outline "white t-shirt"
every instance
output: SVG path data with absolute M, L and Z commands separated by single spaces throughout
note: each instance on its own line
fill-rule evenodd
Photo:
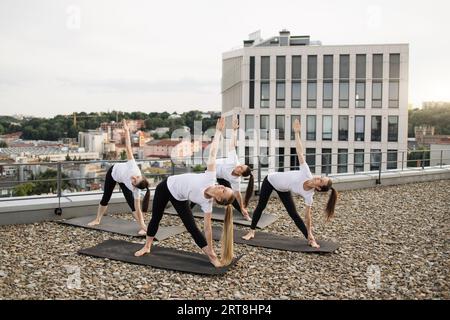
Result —
M 227 158 L 217 159 L 216 162 L 216 176 L 229 182 L 233 191 L 240 191 L 240 176 L 234 176 L 232 173 L 235 168 L 239 163 L 238 157 L 235 150 L 230 150 L 228 154 Z
M 131 176 L 142 176 L 141 172 L 134 159 L 128 161 L 124 163 L 116 163 L 113 167 L 112 176 L 115 181 L 119 183 L 123 183 L 129 190 L 133 192 L 133 196 L 137 199 L 140 198 L 140 193 L 139 189 L 132 185 L 131 180 Z
M 305 161 L 300 167 L 300 170 L 295 170 L 284 172 L 276 172 L 268 174 L 268 180 L 276 190 L 283 192 L 289 191 L 299 195 L 303 197 L 307 206 L 312 206 L 313 201 L 314 189 L 308 190 L 309 191 L 304 190 L 303 185 L 304 182 L 312 178 L 312 175 L 310 171 L 309 167 Z
M 193 173 L 189 173 L 171 176 L 167 180 L 167 185 L 170 192 L 175 199 L 179 201 L 186 201 L 188 200 L 197 204 L 200 206 L 203 212 L 208 213 L 212 212 L 213 204 L 213 198 L 207 199 L 204 195 L 205 189 L 216 184 L 216 171 L 206 171 L 200 174 Z

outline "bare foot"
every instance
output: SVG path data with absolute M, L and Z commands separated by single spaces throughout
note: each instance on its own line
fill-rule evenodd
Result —
M 136 254 L 133 254 L 137 257 L 144 256 L 142 255 L 146 254 L 150 253 L 151 250 L 152 249 L 145 246 L 142 249 L 134 253 Z
M 255 234 L 255 231 L 254 230 L 250 230 L 246 235 L 242 237 L 243 239 L 248 241 L 249 240 L 253 238 L 254 238 Z
M 316 241 L 309 241 L 309 245 L 314 248 L 320 248 L 320 244 L 319 246 Z
M 94 220 L 88 223 L 88 226 L 95 226 L 100 224 L 100 221 L 97 219 Z

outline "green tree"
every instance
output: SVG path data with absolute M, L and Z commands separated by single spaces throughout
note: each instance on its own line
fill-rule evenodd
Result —
M 34 193 L 35 184 L 33 183 L 23 183 L 25 184 L 16 185 L 13 189 L 13 195 L 16 196 L 26 196 L 33 195 Z
M 2 140 L 0 142 L 0 148 L 7 148 L 8 146 L 6 142 Z
M 127 158 L 127 154 L 125 150 L 122 150 L 121 154 L 120 152 L 120 159 L 122 160 L 126 160 Z

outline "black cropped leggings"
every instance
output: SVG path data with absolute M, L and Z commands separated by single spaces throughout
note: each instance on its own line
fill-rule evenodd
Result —
M 218 184 L 222 185 L 226 187 L 231 188 L 231 184 L 226 180 L 221 178 L 217 178 L 217 180 Z M 235 199 L 232 204 L 235 209 L 239 212 L 242 213 L 241 210 L 239 203 L 237 200 L 238 199 Z M 190 206 L 191 210 L 196 204 L 196 203 L 191 202 Z M 233 192 L 234 194 L 234 191 Z
M 184 225 L 193 238 L 196 244 L 201 248 L 207 247 L 207 242 L 203 234 L 197 226 L 191 210 L 189 206 L 189 201 L 179 201 L 174 198 L 170 192 L 167 185 L 167 179 L 166 179 L 157 185 L 153 199 L 152 216 L 147 229 L 147 236 L 154 237 L 158 230 L 160 222 L 167 204 L 170 201 L 180 217 Z
M 104 192 L 102 198 L 100 202 L 100 205 L 105 206 L 107 206 L 111 198 L 112 194 L 117 182 L 113 179 L 112 175 L 113 165 L 107 172 L 105 179 L 104 188 Z M 128 204 L 132 211 L 133 212 L 135 211 L 134 198 L 132 191 L 127 188 L 124 183 L 119 183 L 119 185 L 126 200 Z
M 297 212 L 292 196 L 290 192 L 282 192 L 275 189 L 268 180 L 267 176 L 263 181 L 260 192 L 259 199 L 257 206 L 254 212 L 251 225 L 251 229 L 255 230 L 258 222 L 273 190 L 277 192 L 288 213 L 295 223 L 298 228 L 303 234 L 308 239 L 308 234 L 307 229 L 303 221 Z

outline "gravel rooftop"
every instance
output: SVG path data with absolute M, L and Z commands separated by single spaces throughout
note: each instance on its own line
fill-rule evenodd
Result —
M 142 241 L 118 235 L 61 225 L 53 222 L 24 225 L 0 226 L 0 299 L 446 299 L 450 298 L 449 260 L 450 180 L 409 184 L 341 192 L 335 219 L 327 224 L 320 210 L 325 206 L 326 196 L 316 194 L 313 215 L 316 239 L 337 240 L 341 246 L 334 254 L 309 254 L 278 251 L 235 244 L 235 254 L 244 254 L 239 263 L 223 276 L 209 277 L 169 271 L 79 255 L 76 250 L 92 246 L 110 238 L 137 241 Z M 274 198 L 269 201 L 267 212 L 278 215 L 279 219 L 263 231 L 302 237 L 278 200 Z M 199 252 L 189 233 L 185 232 L 161 242 L 165 246 Z M 70 266 L 80 267 L 81 284 L 78 288 L 67 287 L 68 278 L 71 274 Z M 182 224 L 177 216 L 164 215 L 161 225 Z M 296 202 L 303 217 L 303 199 L 297 198 Z M 122 214 L 124 218 L 130 219 L 132 214 Z M 249 207 L 256 206 L 254 200 Z

